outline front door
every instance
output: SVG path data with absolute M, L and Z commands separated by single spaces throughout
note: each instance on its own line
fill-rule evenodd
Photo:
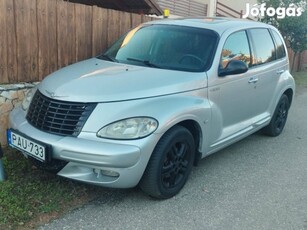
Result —
M 250 130 L 256 112 L 254 106 L 256 100 L 257 79 L 248 71 L 246 73 L 234 75 L 229 75 L 215 79 L 209 79 L 208 85 L 209 85 L 208 95 L 209 99 L 212 103 L 212 124 L 210 137 L 211 135 L 212 137 L 209 144 L 212 149 L 222 147 L 236 138 L 236 136 L 240 136 Z M 250 67 L 251 61 L 251 56 L 250 47 L 246 31 L 240 31 L 232 34 L 228 37 L 223 47 L 220 64 L 220 68 L 226 68 L 227 64 L 232 60 L 240 60 L 244 62 Z

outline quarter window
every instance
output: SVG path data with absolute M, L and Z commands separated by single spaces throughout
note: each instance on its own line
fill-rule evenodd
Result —
M 272 34 L 274 38 L 276 45 L 276 58 L 279 59 L 280 59 L 286 56 L 286 53 L 284 45 L 280 36 L 277 32 L 272 30 Z
M 250 32 L 254 46 L 255 55 L 254 62 L 253 64 L 258 65 L 264 64 L 272 61 L 276 59 L 275 56 L 275 49 L 273 41 L 271 36 L 268 30 L 266 29 L 251 29 Z
M 221 56 L 220 67 L 224 69 L 231 60 L 240 60 L 244 62 L 249 66 L 251 62 L 251 58 L 249 45 L 246 33 L 245 31 L 241 31 L 233 34 L 228 37 L 224 45 Z

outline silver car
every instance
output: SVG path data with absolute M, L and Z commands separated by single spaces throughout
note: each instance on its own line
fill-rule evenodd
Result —
M 289 63 L 284 41 L 276 28 L 259 22 L 221 18 L 162 20 L 145 23 L 127 33 L 111 46 L 103 55 L 71 65 L 55 72 L 47 77 L 35 88 L 29 92 L 20 107 L 10 113 L 10 128 L 7 133 L 9 145 L 20 150 L 38 167 L 55 171 L 61 176 L 88 183 L 106 187 L 127 188 L 139 185 L 144 192 L 156 198 L 169 198 L 177 194 L 185 184 L 193 166 L 201 159 L 259 130 L 271 136 L 278 136 L 283 131 L 295 89 L 295 83 L 289 71 Z

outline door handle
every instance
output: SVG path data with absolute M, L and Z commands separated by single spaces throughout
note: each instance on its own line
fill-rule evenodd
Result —
M 257 78 L 250 78 L 248 82 L 249 83 L 254 83 L 258 82 L 259 79 Z
M 279 70 L 275 72 L 280 75 L 281 74 L 286 71 L 284 70 Z

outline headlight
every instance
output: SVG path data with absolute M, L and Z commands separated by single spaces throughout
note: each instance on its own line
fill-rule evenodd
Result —
M 22 109 L 26 111 L 28 110 L 26 109 L 28 109 L 32 99 L 36 91 L 36 87 L 31 89 L 26 93 L 26 94 L 24 99 L 22 103 Z
M 104 127 L 98 131 L 97 136 L 99 137 L 111 139 L 118 139 L 122 140 L 137 139 L 145 137 L 151 134 L 156 130 L 158 126 L 158 122 L 155 119 L 147 117 L 136 117 L 134 118 L 130 118 L 118 121 L 110 124 Z

